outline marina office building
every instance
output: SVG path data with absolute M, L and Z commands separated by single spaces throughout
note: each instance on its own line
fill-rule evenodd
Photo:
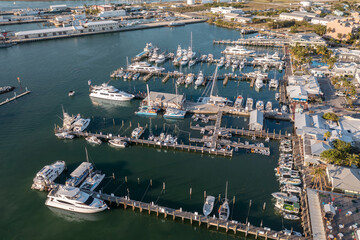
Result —
M 263 112 L 256 110 L 254 110 L 250 112 L 250 116 L 249 127 L 250 130 L 258 131 L 262 131 L 263 129 L 263 123 L 264 121 Z
M 180 108 L 182 108 L 185 101 L 185 96 L 182 94 L 175 94 L 158 92 L 150 91 L 149 95 L 150 97 L 150 102 L 151 106 L 155 106 L 161 108 L 168 108 L 166 107 L 182 109 Z M 147 96 L 143 101 L 149 104 Z

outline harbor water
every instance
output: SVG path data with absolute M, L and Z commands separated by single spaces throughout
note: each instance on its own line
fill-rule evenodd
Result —
M 85 160 L 85 147 L 87 147 L 91 161 L 108 176 L 115 175 L 115 181 L 107 177 L 102 184 L 104 192 L 110 193 L 116 190 L 115 194 L 121 196 L 127 195 L 131 198 L 183 210 L 202 213 L 205 192 L 218 200 L 212 214 L 217 214 L 219 193 L 224 198 L 226 181 L 229 182 L 228 194 L 231 210 L 230 219 L 246 222 L 250 199 L 252 203 L 249 215 L 249 223 L 259 226 L 262 220 L 264 226 L 279 230 L 284 227 L 301 231 L 300 222 L 282 221 L 281 215 L 275 211 L 271 193 L 280 190 L 273 169 L 277 166 L 279 142 L 264 143 L 270 146 L 272 155 L 268 156 L 247 153 L 241 149 L 232 158 L 211 156 L 149 147 L 134 146 L 124 149 L 116 149 L 104 144 L 95 147 L 88 144 L 82 139 L 63 141 L 54 136 L 54 124 L 61 124 L 61 105 L 67 112 L 92 118 L 88 131 L 129 135 L 136 125 L 147 126 L 146 135 L 151 131 L 156 135 L 165 132 L 176 135 L 185 143 L 190 136 L 198 137 L 199 133 L 190 131 L 191 116 L 187 116 L 185 120 L 167 121 L 160 116 L 150 119 L 134 115 L 140 103 L 139 99 L 120 104 L 90 99 L 88 95 L 88 79 L 95 85 L 109 81 L 111 72 L 121 66 L 126 66 L 126 57 L 130 58 L 141 52 L 148 41 L 160 49 L 175 52 L 178 44 L 186 49 L 190 44 L 190 33 L 193 32 L 193 49 L 200 54 L 213 53 L 217 59 L 226 46 L 212 44 L 213 39 L 236 39 L 240 37 L 238 31 L 220 28 L 203 23 L 174 28 L 161 28 L 138 31 L 115 33 L 75 38 L 21 44 L 5 49 L 0 49 L 0 85 L 18 85 L 16 78 L 21 78 L 21 85 L 32 90 L 31 94 L 1 107 L 0 116 L 0 181 L 4 183 L 0 189 L 0 231 L 2 239 L 88 239 L 113 237 L 128 239 L 225 239 L 232 235 L 189 224 L 182 224 L 180 220 L 175 221 L 111 206 L 111 210 L 93 215 L 81 215 L 48 208 L 44 204 L 47 193 L 30 190 L 34 175 L 45 165 L 58 160 L 65 160 L 70 172 Z M 279 107 L 274 99 L 275 91 L 263 88 L 259 93 L 249 87 L 249 82 L 236 82 L 231 80 L 224 87 L 221 80 L 217 82 L 217 93 L 233 100 L 238 94 L 258 100 L 273 101 L 274 107 Z M 113 79 L 109 84 L 123 90 L 147 90 L 143 80 L 126 81 Z M 175 93 L 174 78 L 163 84 L 159 78 L 151 78 L 148 83 L 151 90 Z M 265 127 L 270 132 L 291 132 L 291 123 L 282 121 L 266 120 Z M 248 118 L 224 116 L 222 125 L 247 128 Z M 188 100 L 201 96 L 204 88 L 178 87 L 179 93 L 185 93 Z M 185 68 L 181 71 L 198 73 L 200 69 L 207 75 L 213 74 L 214 66 L 199 64 L 190 69 Z M 261 48 L 257 52 L 271 54 L 280 50 Z M 165 68 L 170 71 L 176 70 L 170 63 L 164 63 Z M 76 90 L 73 98 L 68 97 L 68 90 Z M 1 101 L 14 94 L 8 93 L 0 96 Z M 245 67 L 244 72 L 253 71 L 252 67 Z M 271 70 L 270 77 L 275 76 L 275 70 Z M 231 71 L 222 69 L 219 74 Z M 241 141 L 253 141 L 243 137 Z M 283 73 L 276 72 L 278 79 Z M 164 181 L 167 189 L 162 191 Z M 153 185 L 148 187 L 151 178 Z M 263 212 L 264 202 L 267 208 Z M 125 175 L 128 181 L 124 183 Z

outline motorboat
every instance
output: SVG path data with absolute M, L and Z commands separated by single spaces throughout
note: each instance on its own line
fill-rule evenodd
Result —
M 60 139 L 73 139 L 75 136 L 71 134 L 70 134 L 67 132 L 58 132 L 60 133 L 55 133 L 55 136 Z
M 291 202 L 285 201 L 281 199 L 277 199 L 275 205 L 275 207 L 281 210 L 282 211 L 289 213 L 299 213 L 300 207 L 299 203 L 295 202 Z
M 190 66 L 188 67 L 191 67 L 195 65 L 196 64 L 196 60 L 190 60 L 188 65 Z
M 121 91 L 112 86 L 111 86 L 106 83 L 101 84 L 103 85 L 97 86 L 90 86 L 90 97 L 100 98 L 109 100 L 120 101 L 128 101 L 134 98 L 135 96 L 132 94 L 127 93 L 123 91 Z
M 185 78 L 182 76 L 180 77 L 176 80 L 176 84 L 179 85 L 180 85 L 185 83 Z
M 99 145 L 103 142 L 101 140 L 94 136 L 89 136 L 84 139 L 89 143 Z
M 219 62 L 217 64 L 218 67 L 220 68 L 224 66 L 225 62 L 225 58 L 223 57 L 221 57 Z
M 105 174 L 101 174 L 101 172 L 99 171 L 93 171 L 95 172 L 91 172 L 89 175 L 82 184 L 81 183 L 80 189 L 88 190 L 89 191 L 93 191 L 97 188 L 104 178 L 105 176 Z
M 54 181 L 66 168 L 66 166 L 65 161 L 57 161 L 49 165 L 44 166 L 39 172 L 38 172 L 33 180 L 33 183 L 31 189 L 34 189 L 42 191 L 48 189 Z
M 202 62 L 206 62 L 207 60 L 207 55 L 202 55 L 200 58 L 200 59 Z
M 275 93 L 275 100 L 279 100 L 280 98 L 280 93 Z
M 195 86 L 198 86 L 202 85 L 204 81 L 204 77 L 202 71 L 200 71 L 197 78 L 195 82 Z
M 291 178 L 281 178 L 280 181 L 281 184 L 290 184 L 296 186 L 301 184 L 302 183 L 301 179 Z
M 82 132 L 89 126 L 90 120 L 91 119 L 85 119 L 81 118 L 77 120 L 73 125 L 73 131 L 76 132 Z
M 289 214 L 285 214 L 283 215 L 284 219 L 291 220 L 295 221 L 300 220 L 300 217 L 296 215 Z
M 49 192 L 45 205 L 52 207 L 58 208 L 74 212 L 83 213 L 95 213 L 103 211 L 107 209 L 108 207 L 105 202 L 97 198 L 95 198 L 75 187 L 62 185 L 58 185 Z
M 260 100 L 259 99 L 256 103 L 256 108 L 259 112 L 260 111 L 264 110 L 264 102 Z
M 132 76 L 132 80 L 136 80 L 139 79 L 140 75 L 140 73 L 136 73 Z
M 275 60 L 280 60 L 280 57 L 278 52 L 275 52 L 272 56 L 271 54 L 271 58 Z
M 281 192 L 275 192 L 271 194 L 273 195 L 272 196 L 277 199 L 283 200 L 291 202 L 299 202 L 299 198 L 298 197 L 287 193 Z
M 157 116 L 157 114 L 159 110 L 158 108 L 149 106 L 141 106 L 137 112 L 135 112 L 136 115 L 147 116 Z
M 144 128 L 139 126 L 139 127 L 136 128 L 132 131 L 131 136 L 133 138 L 139 139 L 145 131 L 145 130 Z
M 247 98 L 245 110 L 248 111 L 254 110 L 253 109 L 253 99 L 251 98 Z
M 76 187 L 77 186 L 86 178 L 93 169 L 94 168 L 92 164 L 88 162 L 83 162 L 70 174 L 70 178 L 66 180 L 66 181 L 65 185 L 68 186 Z
M 186 111 L 180 109 L 172 108 L 167 108 L 164 115 L 164 118 L 171 119 L 184 119 L 186 114 Z
M 281 109 L 281 112 L 284 113 L 288 113 L 288 107 L 285 105 L 283 105 Z
M 159 55 L 155 61 L 155 63 L 161 64 L 159 63 L 164 63 L 166 59 L 164 54 L 159 54 Z
M 273 102 L 269 101 L 267 102 L 265 107 L 266 111 L 272 111 L 272 103 Z
M 75 91 L 71 90 L 70 92 L 69 90 L 68 96 L 70 96 L 70 97 L 75 95 Z
M 193 73 L 189 73 L 186 78 L 185 83 L 187 85 L 193 84 L 192 83 L 194 79 L 194 74 Z
M 287 192 L 290 193 L 301 193 L 302 190 L 301 187 L 296 186 L 289 184 L 287 184 L 281 187 L 281 191 Z
M 180 62 L 180 65 L 183 66 L 187 65 L 189 63 L 189 59 L 188 56 L 184 55 L 186 56 L 183 56 Z
M 279 81 L 276 79 L 271 79 L 269 83 L 269 87 L 272 88 L 273 88 L 277 89 L 279 85 Z
M 256 52 L 252 50 L 248 50 L 243 47 L 239 45 L 235 45 L 237 46 L 230 46 L 225 49 L 222 53 L 226 55 L 250 55 L 255 53 Z
M 157 51 L 158 50 L 154 49 L 153 53 L 149 59 L 149 62 L 155 62 L 156 61 L 158 57 Z
M 125 148 L 129 145 L 127 142 L 120 139 L 116 139 L 116 138 L 112 140 L 109 140 L 109 144 L 116 147 Z
M 213 210 L 214 205 L 215 201 L 215 197 L 213 196 L 208 196 L 207 195 L 206 200 L 203 207 L 203 212 L 206 217 L 211 214 L 211 213 Z
M 127 70 L 130 71 L 141 71 L 155 73 L 159 73 L 165 70 L 165 68 L 154 66 L 146 62 L 136 62 L 128 66 Z
M 264 84 L 263 85 L 263 80 L 259 78 L 258 77 L 255 81 L 255 86 L 257 89 L 261 89 L 262 88 Z
M 234 105 L 234 107 L 238 109 L 243 107 L 243 98 L 240 94 L 236 99 Z

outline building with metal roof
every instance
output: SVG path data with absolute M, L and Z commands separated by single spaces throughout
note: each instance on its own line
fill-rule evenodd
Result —
M 185 100 L 185 96 L 182 94 L 178 94 L 164 93 L 160 92 L 150 91 L 149 95 L 150 97 L 150 102 L 152 106 L 156 106 L 160 108 L 166 108 L 168 107 L 181 109 Z M 146 97 L 143 101 L 147 103 L 148 105 L 148 97 Z
M 249 129 L 252 130 L 259 131 L 263 130 L 263 125 L 264 121 L 263 112 L 256 110 L 254 110 L 250 112 L 250 114 Z
M 73 26 L 69 27 L 64 27 L 54 28 L 42 29 L 23 31 L 17 32 L 15 33 L 15 37 L 22 39 L 31 38 L 35 38 L 48 37 L 64 35 L 69 35 L 78 33 L 82 33 L 85 29 L 81 26 Z
M 356 195 L 360 195 L 360 169 L 358 168 L 353 168 L 338 166 L 330 164 L 327 165 L 326 171 L 328 179 L 331 184 L 332 188 L 332 191 L 336 190 L 340 190 L 346 194 Z

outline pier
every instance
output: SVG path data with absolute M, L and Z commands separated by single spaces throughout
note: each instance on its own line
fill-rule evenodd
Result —
M 117 207 L 121 206 L 125 209 L 130 208 L 134 211 L 138 209 L 140 213 L 146 212 L 150 215 L 155 213 L 157 217 L 163 216 L 165 218 L 172 218 L 174 221 L 180 218 L 182 222 L 188 221 L 191 224 L 196 224 L 199 226 L 206 226 L 208 230 L 212 227 L 226 232 L 232 231 L 234 234 L 241 233 L 245 234 L 245 236 L 252 235 L 257 239 L 261 237 L 265 239 L 282 240 L 305 240 L 305 237 L 289 236 L 280 231 L 271 230 L 267 228 L 254 226 L 255 225 L 241 223 L 237 221 L 223 220 L 215 217 L 207 217 L 201 214 L 191 212 L 180 209 L 175 209 L 158 205 L 153 203 L 146 203 L 141 201 L 133 200 L 127 197 L 119 197 L 114 195 L 113 193 L 109 194 L 98 192 L 83 190 L 92 196 L 108 202 L 110 207 L 113 205 Z
M 26 95 L 30 93 L 31 92 L 27 90 L 27 89 L 26 87 L 26 91 L 22 93 L 17 95 L 16 92 L 14 96 L 15 97 L 10 98 L 10 99 L 8 98 L 4 101 L 0 102 L 0 106 L 4 105 L 13 101 Z
M 283 47 L 288 44 L 288 40 L 284 39 L 264 39 L 252 38 L 249 38 L 245 39 L 239 39 L 234 41 L 230 40 L 214 40 L 213 43 L 216 44 L 236 45 L 254 46 L 257 47 Z

